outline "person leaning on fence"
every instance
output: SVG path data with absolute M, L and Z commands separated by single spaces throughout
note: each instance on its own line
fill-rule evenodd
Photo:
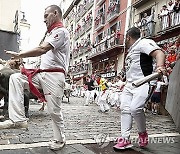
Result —
M 61 149 L 65 144 L 65 139 L 63 118 L 61 108 L 61 103 L 63 95 L 63 91 L 65 82 L 65 76 L 68 70 L 69 61 L 70 57 L 70 37 L 69 33 L 62 23 L 62 12 L 60 8 L 55 5 L 51 5 L 46 8 L 44 14 L 44 21 L 47 27 L 47 35 L 43 43 L 37 47 L 31 50 L 18 53 L 10 51 L 6 51 L 6 53 L 11 55 L 15 59 L 23 58 L 28 57 L 32 57 L 41 56 L 41 60 L 40 69 L 33 69 L 29 70 L 22 68 L 21 73 L 16 73 L 11 75 L 9 83 L 9 120 L 3 121 L 5 122 L 0 122 L 0 129 L 11 128 L 27 128 L 28 126 L 26 117 L 23 109 L 24 99 L 24 89 L 30 88 L 31 92 L 37 96 L 41 101 L 47 101 L 47 105 L 52 121 L 53 127 L 53 140 L 50 144 L 50 149 L 55 150 Z M 44 95 L 40 94 L 37 88 L 42 88 Z

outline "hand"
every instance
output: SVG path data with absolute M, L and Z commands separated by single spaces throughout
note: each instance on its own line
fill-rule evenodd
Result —
M 164 75 L 168 74 L 167 73 L 167 72 L 164 66 L 159 66 L 161 67 L 157 67 L 156 72 L 160 73 Z
M 21 58 L 20 55 L 20 53 L 16 53 L 18 52 L 3 50 L 7 53 L 5 54 L 10 54 L 12 56 L 11 59 L 17 59 Z

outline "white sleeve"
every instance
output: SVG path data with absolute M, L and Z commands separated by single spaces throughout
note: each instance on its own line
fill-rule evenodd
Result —
M 140 49 L 141 53 L 146 53 L 144 54 L 150 55 L 151 52 L 155 50 L 159 50 L 157 49 L 161 50 L 161 49 L 153 40 L 149 39 L 142 39 L 140 43 Z

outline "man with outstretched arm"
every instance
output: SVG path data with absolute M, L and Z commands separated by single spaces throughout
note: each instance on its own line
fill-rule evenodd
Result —
M 148 83 L 144 84 L 139 87 L 135 88 L 132 86 L 132 82 L 144 77 L 145 76 L 152 74 L 153 70 L 153 58 L 157 59 L 156 60 L 156 71 L 158 72 L 165 73 L 164 63 L 165 59 L 165 56 L 161 49 L 153 40 L 149 39 L 141 38 L 140 35 L 140 31 L 137 27 L 132 27 L 127 31 L 126 38 L 126 47 L 128 48 L 128 52 L 125 60 L 126 80 L 126 84 L 121 95 L 121 137 L 117 138 L 117 144 L 113 147 L 115 150 L 120 149 L 124 149 L 132 147 L 130 139 L 130 132 L 132 128 L 133 117 L 138 127 L 139 141 L 139 147 L 145 147 L 148 143 L 148 135 L 146 129 L 146 121 L 144 111 L 144 107 L 146 98 L 148 97 L 149 85 Z
M 47 35 L 43 43 L 37 47 L 31 50 L 18 53 L 11 51 L 6 51 L 6 53 L 11 55 L 15 59 L 23 58 L 28 57 L 32 57 L 41 56 L 41 60 L 40 69 L 35 69 L 27 70 L 23 68 L 20 73 L 18 73 L 11 75 L 9 83 L 9 120 L 3 121 L 5 122 L 0 122 L 0 129 L 11 128 L 27 128 L 27 122 L 24 111 L 23 101 L 24 93 L 24 89 L 30 88 L 31 92 L 37 96 L 41 101 L 46 101 L 47 103 L 48 110 L 51 115 L 54 135 L 53 140 L 50 144 L 50 149 L 54 150 L 58 150 L 62 148 L 65 144 L 64 126 L 62 113 L 61 110 L 61 103 L 63 94 L 63 90 L 65 82 L 65 76 L 68 70 L 70 55 L 70 42 L 69 33 L 66 28 L 63 27 L 62 20 L 62 12 L 60 8 L 55 5 L 51 5 L 46 8 L 44 14 L 44 21 L 47 27 Z M 37 88 L 42 88 L 44 95 L 39 92 Z

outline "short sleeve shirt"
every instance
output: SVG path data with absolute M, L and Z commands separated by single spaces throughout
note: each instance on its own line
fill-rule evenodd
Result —
M 153 59 L 150 55 L 151 52 L 157 50 L 157 49 L 161 49 L 153 40 L 149 39 L 142 39 L 140 38 L 129 48 L 128 53 L 125 60 L 126 78 L 126 79 L 128 82 L 132 82 L 141 78 L 148 75 L 152 74 L 153 70 Z
M 51 31 L 47 37 L 46 36 L 45 42 L 47 42 L 52 45 L 54 49 L 49 51 L 41 56 L 41 63 L 40 68 L 42 69 L 57 68 L 61 68 L 65 70 L 65 72 L 68 72 L 68 69 L 70 57 L 70 37 L 69 33 L 66 28 L 62 27 L 64 28 L 56 28 Z

